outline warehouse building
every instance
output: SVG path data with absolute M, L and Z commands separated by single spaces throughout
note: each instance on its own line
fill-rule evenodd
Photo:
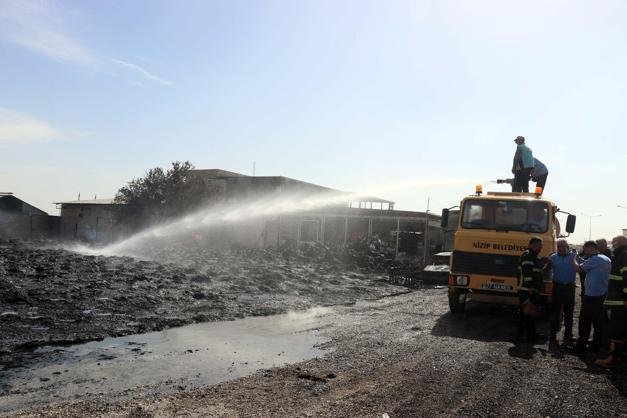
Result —
M 44 211 L 35 207 L 20 199 L 11 193 L 0 193 L 0 238 L 5 239 L 19 239 L 24 240 L 53 238 L 57 236 L 59 224 L 59 217 L 55 216 L 50 216 Z
M 244 223 L 222 226 L 217 241 L 247 246 L 264 247 L 291 244 L 297 245 L 302 242 L 314 242 L 346 244 L 368 241 L 390 248 L 397 256 L 419 256 L 430 255 L 442 251 L 444 238 L 440 222 L 440 216 L 424 212 L 400 211 L 394 209 L 394 202 L 376 197 L 360 196 L 282 176 L 249 176 L 217 169 L 209 170 L 193 170 L 194 175 L 199 176 L 217 196 L 216 202 L 271 196 L 301 196 L 305 197 L 321 196 L 330 201 L 328 205 L 307 211 L 302 211 L 292 214 L 284 214 Z
M 60 208 L 60 238 L 64 240 L 74 240 L 83 241 L 91 243 L 108 243 L 113 241 L 118 237 L 122 235 L 122 231 L 115 227 L 114 220 L 114 210 L 115 204 L 113 199 L 93 199 L 91 200 L 76 200 L 72 201 L 54 202 L 59 210 Z
M 324 197 L 326 205 L 314 205 L 310 210 L 269 215 L 235 223 L 224 223 L 206 231 L 199 230 L 190 232 L 195 238 L 205 241 L 207 245 L 258 247 L 297 245 L 304 242 L 316 242 L 338 244 L 370 243 L 388 249 L 396 256 L 425 257 L 443 250 L 444 236 L 440 224 L 440 216 L 428 213 L 395 210 L 394 202 L 376 197 L 361 196 L 282 176 L 249 176 L 218 169 L 204 170 L 193 170 L 192 174 L 205 182 L 213 204 L 228 203 L 244 200 L 256 204 L 262 204 L 263 199 L 288 197 L 293 201 L 295 196 L 304 199 Z M 79 240 L 94 243 L 108 243 L 123 237 L 124 233 L 115 223 L 114 212 L 116 203 L 111 199 L 94 199 L 56 202 L 61 211 L 60 234 L 63 239 Z

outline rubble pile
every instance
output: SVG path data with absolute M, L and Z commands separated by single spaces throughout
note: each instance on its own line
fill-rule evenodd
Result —
M 69 343 L 150 331 L 195 322 L 231 319 L 248 316 L 273 314 L 320 305 L 341 304 L 398 293 L 398 289 L 387 283 L 385 274 L 370 273 L 378 265 L 351 249 L 339 249 L 318 245 L 307 245 L 296 248 L 211 250 L 200 246 L 162 246 L 149 249 L 139 258 L 83 255 L 58 248 L 36 246 L 18 242 L 0 241 L 0 363 L 5 364 L 11 360 L 14 348 L 53 343 Z
M 314 264 L 339 270 L 351 270 L 363 273 L 386 273 L 393 262 L 393 257 L 364 245 L 360 242 L 351 244 L 347 246 L 335 244 L 311 243 L 301 243 L 297 246 L 295 242 L 288 241 L 278 248 L 271 247 L 263 249 L 253 248 L 247 248 L 235 246 L 228 251 L 216 250 L 200 245 L 193 245 L 178 243 L 156 242 L 135 251 L 134 255 L 142 259 L 163 260 L 180 265 L 191 266 L 201 269 L 209 265 L 215 265 L 222 258 L 234 257 L 244 260 L 278 263 L 284 262 Z

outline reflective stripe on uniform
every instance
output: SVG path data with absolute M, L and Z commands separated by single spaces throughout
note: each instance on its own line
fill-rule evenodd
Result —
M 533 277 L 523 277 L 523 282 L 526 282 L 533 281 Z
M 523 265 L 532 265 L 532 266 L 536 264 L 532 261 L 524 261 L 520 264 Z
M 624 301 L 614 300 L 606 300 L 604 303 L 604 305 L 611 306 L 622 306 L 624 305 Z
M 623 280 L 622 276 L 614 275 L 609 275 L 609 280 L 616 280 L 621 281 Z
M 533 268 L 532 271 L 537 272 L 541 272 L 541 269 L 539 268 Z
M 528 290 L 528 288 L 520 286 L 519 285 L 517 289 L 520 290 Z
M 627 266 L 624 267 L 623 267 L 620 269 L 620 273 L 625 273 L 623 272 L 627 271 Z

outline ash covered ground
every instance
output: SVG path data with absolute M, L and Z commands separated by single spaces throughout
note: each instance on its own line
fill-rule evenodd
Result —
M 320 330 L 329 342 L 323 344 L 327 354 L 299 363 L 261 370 L 252 375 L 203 387 L 176 389 L 166 394 L 142 394 L 141 390 L 134 391 L 132 399 L 111 396 L 93 397 L 17 412 L 20 417 L 215 417 L 380 417 L 386 415 L 393 417 L 624 417 L 627 410 L 627 364 L 616 370 L 604 370 L 594 366 L 594 356 L 578 357 L 568 348 L 558 355 L 551 355 L 544 343 L 515 345 L 516 323 L 513 310 L 497 306 L 471 305 L 465 315 L 452 315 L 449 311 L 445 289 L 422 289 L 411 293 L 354 305 L 333 308 L 321 321 L 329 326 Z M 548 324 L 544 321 L 539 325 L 545 329 Z
M 387 283 L 386 262 L 382 258 L 346 248 L 332 248 L 321 245 L 305 245 L 298 248 L 211 250 L 201 246 L 172 244 L 152 246 L 143 250 L 140 258 L 83 255 L 46 244 L 37 245 L 10 241 L 0 241 L 0 363 L 6 367 L 19 362 L 20 349 L 47 344 L 71 343 L 151 331 L 196 322 L 233 319 L 248 316 L 268 315 L 320 305 L 346 304 L 361 299 L 377 298 L 404 291 Z

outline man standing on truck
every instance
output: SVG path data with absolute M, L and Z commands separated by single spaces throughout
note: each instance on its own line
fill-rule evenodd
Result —
M 557 340 L 557 333 L 560 325 L 562 309 L 564 316 L 564 342 L 572 342 L 573 338 L 573 317 L 575 300 L 576 280 L 576 273 L 574 261 L 576 256 L 576 252 L 571 252 L 566 240 L 562 239 L 557 241 L 557 252 L 552 254 L 549 258 L 549 262 L 553 272 L 553 285 L 551 307 L 551 321 L 549 347 L 550 351 L 558 349 Z
M 514 140 L 517 145 L 517 149 L 513 161 L 512 172 L 514 176 L 513 192 L 522 192 L 529 193 L 529 188 L 528 184 L 531 172 L 534 167 L 534 160 L 532 150 L 525 145 L 525 139 L 523 136 L 519 136 Z
M 594 326 L 594 338 L 592 343 L 588 348 L 593 352 L 598 351 L 601 347 L 605 333 L 606 317 L 604 305 L 604 301 L 608 291 L 608 280 L 611 267 L 611 260 L 607 257 L 599 253 L 597 245 L 595 241 L 588 241 L 584 243 L 584 251 L 588 258 L 578 266 L 578 269 L 586 272 L 585 287 L 584 293 L 579 319 L 579 336 L 576 348 L 578 354 L 583 355 L 588 345 L 588 341 L 592 326 Z
M 607 358 L 598 360 L 594 363 L 603 367 L 614 367 L 618 365 L 624 349 L 624 340 L 627 336 L 627 237 L 621 235 L 614 238 L 612 242 L 613 252 L 614 256 L 612 260 L 611 271 L 609 278 L 608 294 L 604 304 L 609 311 L 610 319 L 609 328 L 611 341 L 610 342 L 610 354 Z
M 520 340 L 526 337 L 527 341 L 533 343 L 538 336 L 535 326 L 535 316 L 530 313 L 528 304 L 538 306 L 540 302 L 539 297 L 543 284 L 542 268 L 539 256 L 543 246 L 543 242 L 541 238 L 537 237 L 532 237 L 529 242 L 528 249 L 523 252 L 520 258 L 518 266 L 519 281 L 518 284 L 518 293 L 520 306 L 518 335 Z
M 542 162 L 536 158 L 534 158 L 534 166 L 531 172 L 531 179 L 536 183 L 536 187 L 541 187 L 543 194 L 545 187 L 548 176 L 548 170 L 546 166 Z

